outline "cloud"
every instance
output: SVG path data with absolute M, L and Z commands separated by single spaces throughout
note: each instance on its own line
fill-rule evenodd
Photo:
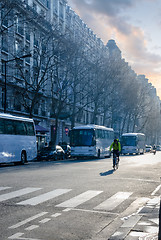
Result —
M 69 3 L 69 4 L 71 3 L 75 5 L 78 9 L 85 9 L 96 12 L 102 14 L 108 15 L 110 16 L 114 16 L 118 14 L 121 10 L 125 8 L 130 7 L 133 5 L 134 1 L 132 0 L 98 0 L 100 1 L 96 0 L 70 0 Z
M 161 55 L 152 53 L 150 50 L 148 50 L 147 44 L 150 38 L 144 31 L 141 27 L 135 25 L 131 18 L 130 13 L 128 16 L 128 10 L 133 9 L 137 4 L 143 3 L 144 5 L 148 2 L 154 2 L 158 0 L 92 0 L 69 0 L 69 5 L 74 6 L 74 10 L 92 30 L 96 33 L 98 37 L 102 38 L 105 44 L 106 44 L 109 39 L 114 38 L 118 46 L 122 52 L 122 55 L 132 68 L 137 74 L 145 74 L 147 78 L 154 77 L 153 82 L 158 83 L 158 79 L 161 78 L 161 68 L 160 70 L 161 62 Z

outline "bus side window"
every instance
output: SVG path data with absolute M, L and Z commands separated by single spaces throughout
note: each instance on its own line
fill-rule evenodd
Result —
M 14 135 L 16 134 L 15 130 L 14 121 L 9 119 L 5 119 L 5 134 Z
M 102 138 L 102 130 L 100 129 L 98 129 L 98 138 Z
M 23 122 L 19 121 L 14 121 L 16 131 L 16 135 L 27 135 L 26 127 L 25 126 L 25 122 L 21 121 Z
M 105 139 L 105 132 L 106 131 L 102 130 L 102 138 Z
M 32 122 L 26 122 L 25 125 L 26 123 L 27 135 L 32 136 L 36 135 L 35 134 L 34 127 Z
M 96 129 L 95 132 L 95 137 L 98 138 L 98 129 Z
M 4 119 L 0 119 L 0 134 L 5 134 L 5 130 Z
M 109 132 L 107 131 L 105 131 L 106 137 L 106 139 L 109 139 Z

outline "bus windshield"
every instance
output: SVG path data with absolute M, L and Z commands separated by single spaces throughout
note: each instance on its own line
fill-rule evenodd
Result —
M 73 146 L 90 146 L 94 145 L 94 140 L 93 142 L 94 136 L 94 130 L 92 129 L 75 129 L 71 131 L 70 145 Z
M 136 146 L 136 136 L 123 136 L 122 139 L 122 145 L 125 146 Z

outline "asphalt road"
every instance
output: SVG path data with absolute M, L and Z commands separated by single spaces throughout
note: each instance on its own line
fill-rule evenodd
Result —
M 157 152 L 157 154 L 147 153 L 143 155 L 133 156 L 121 156 L 121 162 L 118 171 L 112 171 L 112 159 L 69 160 L 62 161 L 34 162 L 21 166 L 0 166 L 0 216 L 0 240 L 16 239 L 39 240 L 106 240 L 110 238 L 124 222 L 127 217 L 135 213 L 150 199 L 160 195 L 160 180 L 161 152 Z

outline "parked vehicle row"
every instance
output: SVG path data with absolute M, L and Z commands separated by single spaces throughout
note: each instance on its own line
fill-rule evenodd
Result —
M 70 146 L 67 144 L 65 144 L 61 146 L 60 145 L 56 145 L 55 148 L 47 147 L 43 148 L 42 150 L 38 152 L 37 156 L 37 160 L 64 160 L 65 158 L 69 158 L 70 156 Z
M 147 145 L 145 146 L 146 148 L 146 152 L 148 152 L 152 151 L 153 147 L 151 145 Z
M 154 147 L 153 149 L 153 146 L 149 145 L 146 145 L 146 152 L 150 152 L 153 151 Z M 156 151 L 161 151 L 161 146 L 160 145 L 156 145 Z

